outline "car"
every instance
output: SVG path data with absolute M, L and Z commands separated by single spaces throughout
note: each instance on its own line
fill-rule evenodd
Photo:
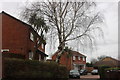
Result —
M 69 77 L 70 78 L 76 78 L 80 79 L 80 74 L 78 70 L 70 70 Z
M 94 75 L 98 75 L 98 69 L 95 69 L 91 71 L 91 74 Z
M 80 75 L 87 75 L 87 70 L 83 69 L 80 70 Z

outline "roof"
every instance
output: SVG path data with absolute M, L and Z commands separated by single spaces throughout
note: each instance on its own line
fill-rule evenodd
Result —
M 72 55 L 75 56 L 82 56 L 86 57 L 86 56 L 76 51 L 73 51 L 71 50 Z
M 4 14 L 20 22 L 25 25 L 33 31 L 36 32 L 34 33 L 38 35 L 36 36 L 40 36 L 39 37 L 41 36 L 32 28 L 32 26 L 16 18 L 7 13 L 3 11 L 0 13 L 0 14 Z
M 95 63 L 94 66 L 102 66 L 102 65 L 106 66 L 115 67 L 119 67 L 120 65 L 120 61 L 110 57 L 107 57 L 103 59 L 102 60 Z
M 86 57 L 86 56 L 76 51 L 70 50 L 69 50 L 73 57 L 74 56 L 82 56 Z M 55 52 L 52 56 L 53 56 L 59 53 L 61 51 L 59 50 Z
M 49 56 L 40 50 L 38 49 L 37 49 L 36 53 L 38 53 L 47 57 Z

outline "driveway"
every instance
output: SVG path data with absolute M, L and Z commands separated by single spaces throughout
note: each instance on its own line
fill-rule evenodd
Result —
M 100 78 L 99 75 L 91 75 L 89 72 L 88 75 L 82 75 L 81 74 L 80 79 L 68 79 L 71 80 L 98 80 Z

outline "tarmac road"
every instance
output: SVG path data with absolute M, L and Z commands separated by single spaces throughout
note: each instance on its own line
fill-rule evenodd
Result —
M 81 74 L 80 79 L 68 79 L 71 80 L 98 80 L 100 78 L 99 75 L 92 75 L 89 73 L 86 75 L 82 75 Z

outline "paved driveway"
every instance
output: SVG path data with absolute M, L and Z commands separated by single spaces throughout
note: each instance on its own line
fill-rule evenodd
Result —
M 89 72 L 88 75 L 82 75 L 81 74 L 80 79 L 68 79 L 71 80 L 98 80 L 100 78 L 99 75 L 91 75 Z

